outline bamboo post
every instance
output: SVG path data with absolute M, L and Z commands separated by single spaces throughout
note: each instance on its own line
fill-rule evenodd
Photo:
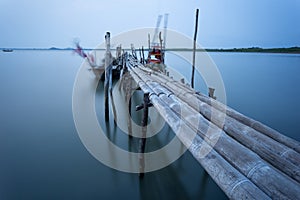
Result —
M 192 70 L 191 83 L 191 87 L 194 88 L 194 78 L 195 68 L 195 64 L 196 48 L 196 43 L 197 35 L 198 23 L 198 19 L 199 9 L 197 9 L 196 12 L 196 16 L 195 31 L 194 35 L 193 48 L 193 57 Z
M 132 112 L 131 114 L 132 106 L 132 102 L 130 93 L 129 92 L 128 101 L 128 130 L 129 138 L 132 138 L 132 124 L 131 120 Z
M 111 60 L 110 45 L 110 34 L 108 31 L 105 36 L 106 47 L 105 62 L 105 73 L 104 90 L 104 98 L 105 106 L 105 120 L 108 121 L 109 121 L 109 99 L 108 94 L 109 84 L 110 74 L 111 70 L 109 69 L 111 64 Z
M 150 44 L 150 34 L 148 34 L 148 50 L 149 52 L 151 47 Z
M 125 76 L 124 74 L 125 84 L 125 100 L 128 106 L 127 122 L 128 126 L 128 134 L 129 138 L 132 138 L 132 130 L 131 113 L 132 104 L 131 101 L 132 83 L 132 79 L 129 73 L 130 72 L 126 72 Z
M 131 44 L 131 48 L 133 57 L 136 59 L 137 59 L 136 51 L 133 44 Z
M 210 97 L 214 99 L 216 99 L 216 96 L 214 96 L 215 89 L 210 87 L 208 88 L 209 90 L 209 95 L 208 93 L 209 97 Z
M 165 54 L 166 46 L 167 32 L 168 19 L 168 15 L 167 12 L 164 16 L 164 32 L 163 47 L 163 63 L 165 63 Z
M 145 163 L 144 160 L 144 156 L 146 141 L 146 134 L 147 130 L 148 118 L 149 106 L 152 106 L 151 102 L 150 104 L 149 93 L 144 93 L 144 101 L 142 105 L 136 107 L 137 112 L 138 110 L 143 109 L 142 127 L 142 136 L 139 141 L 139 150 L 140 156 L 139 160 L 140 164 L 140 175 L 139 173 L 140 178 L 143 178 L 144 174 Z
M 143 64 L 145 64 L 145 58 L 144 51 L 144 47 L 142 45 L 142 55 L 143 59 L 141 60 L 143 60 Z
M 163 43 L 162 34 L 163 33 L 159 32 L 159 38 L 160 44 L 161 58 L 161 62 L 164 63 L 163 52 Z
M 113 94 L 112 79 L 112 74 L 110 71 L 109 81 L 109 90 L 111 102 L 113 112 L 114 116 L 114 123 L 116 126 L 117 118 L 117 114 L 114 101 Z M 111 71 L 112 69 L 109 70 Z
M 143 63 L 142 52 L 140 48 L 139 49 L 139 53 L 140 59 L 140 63 Z

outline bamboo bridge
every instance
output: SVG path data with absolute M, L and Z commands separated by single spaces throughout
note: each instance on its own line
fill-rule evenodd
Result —
M 166 73 L 148 68 L 138 60 L 134 50 L 131 52 L 117 52 L 117 59 L 123 66 L 121 76 L 126 72 L 130 74 L 130 78 L 135 81 L 144 93 L 144 103 L 138 109 L 144 109 L 143 126 L 147 125 L 148 106 L 153 105 L 175 133 L 180 140 L 216 183 L 230 199 L 300 199 L 300 143 L 290 138 L 285 136 L 261 123 L 250 118 L 230 108 L 211 97 L 202 94 L 196 91 L 186 84 L 181 81 L 175 81 Z M 110 62 L 105 62 L 105 105 L 108 105 L 108 94 L 111 66 Z M 141 138 L 140 152 L 144 153 L 146 138 Z M 109 61 L 109 51 L 105 56 Z M 106 114 L 108 119 L 108 110 L 106 110 Z

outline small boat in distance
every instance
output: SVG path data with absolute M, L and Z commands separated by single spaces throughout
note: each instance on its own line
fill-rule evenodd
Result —
M 2 49 L 3 52 L 13 52 L 13 49 Z

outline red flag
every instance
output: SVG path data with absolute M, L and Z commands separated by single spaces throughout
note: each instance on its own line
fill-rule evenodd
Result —
M 87 57 L 87 55 L 83 50 L 81 46 L 80 47 L 79 43 L 76 43 L 76 49 L 74 49 L 75 52 L 82 57 L 85 58 Z

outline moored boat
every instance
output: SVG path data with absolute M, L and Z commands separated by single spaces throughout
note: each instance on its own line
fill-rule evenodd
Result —
M 13 52 L 13 49 L 2 49 L 3 52 Z

